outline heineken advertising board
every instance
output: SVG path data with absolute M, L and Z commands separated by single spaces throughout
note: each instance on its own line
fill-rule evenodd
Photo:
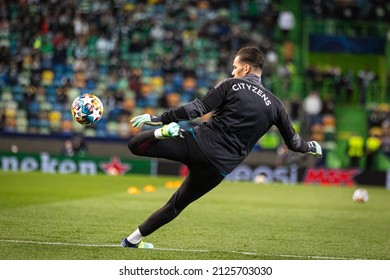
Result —
M 152 174 L 153 167 L 153 162 L 150 160 L 131 160 L 118 157 L 68 157 L 56 155 L 52 155 L 47 153 L 34 154 L 16 153 L 0 153 L 0 166 L 2 171 L 14 171 L 29 172 L 36 171 L 44 173 L 54 173 L 65 174 L 76 173 L 88 175 L 94 175 L 98 173 L 105 173 L 111 175 L 121 175 L 133 173 L 136 174 Z

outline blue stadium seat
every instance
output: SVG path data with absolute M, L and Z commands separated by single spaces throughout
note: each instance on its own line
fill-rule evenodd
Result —
M 56 87 L 53 85 L 49 85 L 51 86 L 46 86 L 45 88 L 47 97 L 48 96 L 56 96 Z
M 66 66 L 65 64 L 64 71 L 64 75 L 68 75 L 69 74 L 73 75 L 74 73 L 73 66 L 71 64 L 67 64 Z
M 39 126 L 39 120 L 36 118 L 29 118 L 28 121 L 28 126 L 34 128 L 40 127 Z
M 11 91 L 13 96 L 13 100 L 15 100 L 20 106 L 24 101 L 24 90 L 22 86 L 20 85 L 16 85 L 12 87 Z
M 109 71 L 109 69 L 107 65 L 100 65 L 98 69 L 99 74 L 102 75 L 107 75 Z
M 62 109 L 62 120 L 73 120 L 73 119 L 70 108 L 68 109 L 67 107 L 66 109 Z
M 57 75 L 62 75 L 65 71 L 65 65 L 61 64 L 55 64 L 53 67 L 54 73 Z
M 52 111 L 56 111 L 60 112 L 62 111 L 62 107 L 61 104 L 60 104 L 56 102 L 52 103 L 53 107 L 52 106 Z
M 86 82 L 86 87 L 88 90 L 93 92 L 96 88 L 97 82 L 95 80 L 89 79 Z
M 39 102 L 33 101 L 29 103 L 27 109 L 29 114 L 32 115 L 37 116 L 39 114 L 40 110 L 40 104 L 38 103 Z
M 57 99 L 56 95 L 51 95 L 47 96 L 46 100 L 53 105 L 56 105 L 57 103 Z

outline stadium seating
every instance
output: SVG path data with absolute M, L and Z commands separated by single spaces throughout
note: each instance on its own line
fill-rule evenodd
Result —
M 21 8 L 17 3 L 5 7 L 6 14 L 0 40 L 0 109 L 6 114 L 1 127 L 4 133 L 25 133 L 66 136 L 76 132 L 83 132 L 87 137 L 110 138 L 128 138 L 137 133 L 125 120 L 134 114 L 142 113 L 153 106 L 155 112 L 161 112 L 201 96 L 220 79 L 228 77 L 231 70 L 231 58 L 240 46 L 251 44 L 261 47 L 265 52 L 267 59 L 262 82 L 288 105 L 297 94 L 301 100 L 315 88 L 324 99 L 328 94 L 332 94 L 338 104 L 346 105 L 345 88 L 336 88 L 334 71 L 339 65 L 317 65 L 314 73 L 305 59 L 309 50 L 300 37 L 313 33 L 330 34 L 352 34 L 384 36 L 387 32 L 390 12 L 375 14 L 375 7 L 362 13 L 370 1 L 350 1 L 352 17 L 345 18 L 348 13 L 343 14 L 319 1 L 302 1 L 302 7 L 287 1 L 240 1 L 239 5 L 232 0 L 206 1 L 207 5 L 192 1 L 188 3 L 180 2 L 176 6 L 164 5 L 159 1 L 132 1 L 121 4 L 108 4 L 106 8 L 84 5 L 82 16 L 87 33 L 79 32 L 71 23 L 75 18 L 67 18 L 78 9 L 74 1 L 53 2 L 46 5 L 43 1 L 35 1 L 27 7 Z M 73 122 L 69 111 L 73 100 L 78 94 L 92 91 L 103 100 L 105 111 L 103 119 L 93 129 L 84 127 Z M 296 125 L 304 135 L 334 145 L 337 139 L 335 116 L 323 115 L 320 124 L 306 131 L 301 124 L 302 116 L 296 121 Z M 388 89 L 382 78 L 374 81 L 367 89 L 367 104 L 389 102 Z M 296 28 L 285 36 L 277 24 L 278 13 L 285 7 L 291 8 L 296 17 Z M 274 149 L 281 144 L 281 139 L 271 133 L 260 142 L 258 149 Z M 59 19 L 50 17 L 47 26 L 30 22 L 40 11 L 60 15 Z M 359 84 L 355 80 L 353 97 L 350 105 L 357 106 Z M 341 1 L 332 1 L 331 5 L 339 6 Z M 11 70 L 11 64 L 17 65 L 17 70 Z

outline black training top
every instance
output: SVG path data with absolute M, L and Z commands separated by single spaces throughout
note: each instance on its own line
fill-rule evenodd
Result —
M 164 113 L 160 116 L 152 119 L 156 121 L 160 121 L 165 124 L 186 120 L 191 120 L 213 111 L 212 117 L 206 122 L 195 127 L 196 140 L 203 153 L 216 168 L 224 173 L 229 173 L 246 158 L 259 139 L 274 125 L 278 128 L 286 144 L 290 150 L 303 153 L 308 151 L 308 143 L 296 133 L 290 122 L 286 111 L 281 101 L 261 84 L 261 78 L 256 75 L 250 74 L 242 78 L 229 78 L 221 81 L 203 97 L 180 107 Z

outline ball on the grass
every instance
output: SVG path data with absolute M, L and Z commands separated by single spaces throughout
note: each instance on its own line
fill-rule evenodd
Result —
M 361 203 L 367 202 L 369 198 L 367 190 L 366 190 L 362 188 L 359 188 L 355 190 L 352 197 L 353 201 Z

